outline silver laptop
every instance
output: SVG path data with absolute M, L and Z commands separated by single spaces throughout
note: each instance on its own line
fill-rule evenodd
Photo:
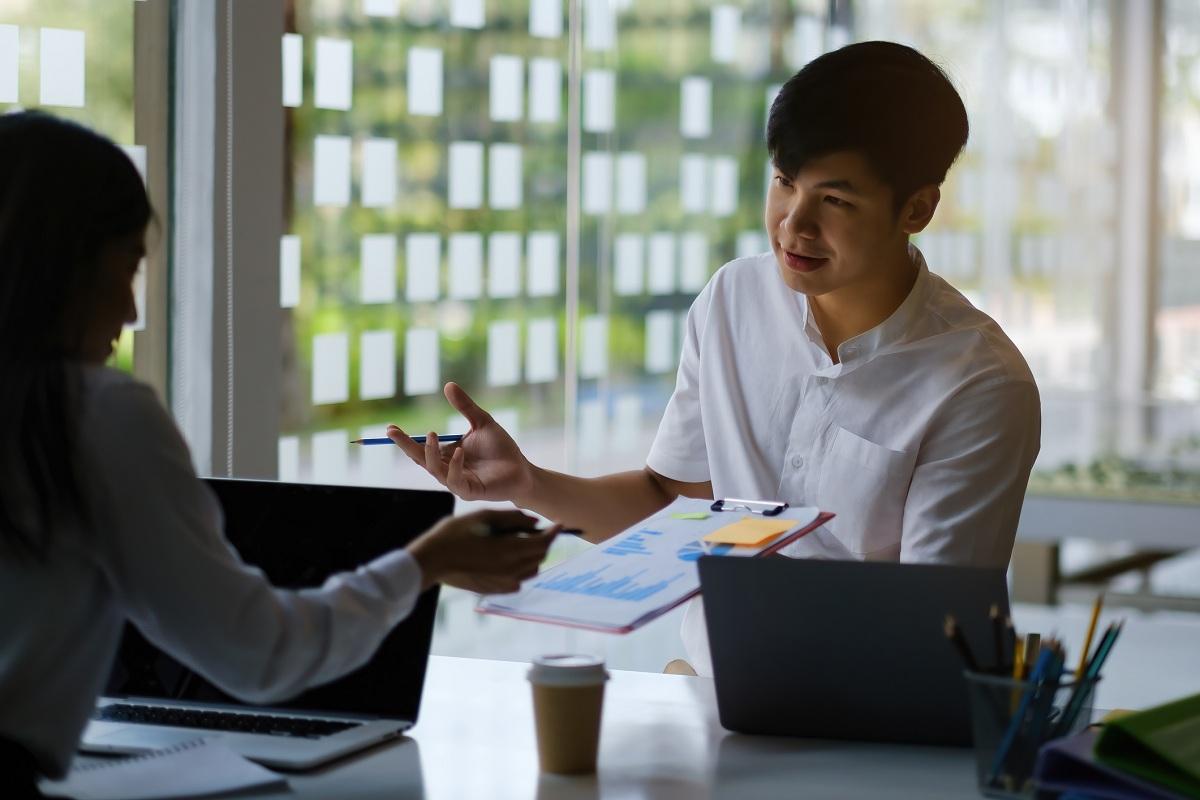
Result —
M 437 587 L 423 593 L 411 615 L 391 631 L 369 662 L 347 676 L 271 707 L 253 706 L 237 701 L 151 644 L 132 626 L 127 624 L 107 688 L 84 735 L 80 749 L 91 752 L 140 753 L 200 738 L 216 737 L 242 755 L 270 766 L 287 769 L 309 768 L 397 736 L 416 723 L 437 605 Z M 352 568 L 405 544 L 453 511 L 453 496 L 446 492 L 304 485 L 262 481 L 208 479 L 222 506 L 227 537 L 245 561 L 259 567 L 278 586 L 298 588 L 320 585 L 332 573 Z

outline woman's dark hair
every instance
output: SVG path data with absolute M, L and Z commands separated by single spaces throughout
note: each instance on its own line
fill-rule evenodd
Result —
M 0 438 L 0 547 L 19 554 L 43 556 L 53 527 L 62 520 L 86 521 L 89 515 L 76 464 L 79 390 L 76 335 L 98 272 L 99 255 L 106 242 L 143 231 L 153 214 L 140 176 L 129 157 L 111 141 L 79 125 L 39 112 L 21 112 L 0 116 L 0 420 L 7 431 Z
M 892 189 L 894 207 L 897 214 L 915 190 L 927 185 L 940 185 L 969 137 L 968 119 L 962 100 L 944 72 L 924 55 L 909 47 L 892 42 L 874 41 L 849 45 L 814 59 L 784 84 L 770 110 L 767 128 L 767 148 L 776 167 L 791 178 L 810 160 L 843 150 L 861 153 L 877 176 Z

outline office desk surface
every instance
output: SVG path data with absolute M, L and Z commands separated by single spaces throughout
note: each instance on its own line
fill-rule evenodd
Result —
M 522 663 L 433 656 L 418 722 L 409 738 L 381 746 L 314 773 L 289 776 L 290 791 L 253 797 L 398 798 L 464 799 L 513 798 L 547 800 L 562 798 L 709 798 L 860 797 L 977 798 L 970 750 L 743 736 L 724 731 L 718 722 L 712 681 L 707 679 L 614 670 L 606 693 L 598 773 L 589 777 L 539 776 L 530 693 Z

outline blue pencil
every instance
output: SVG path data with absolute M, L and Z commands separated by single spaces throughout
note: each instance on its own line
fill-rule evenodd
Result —
M 395 444 L 390 438 L 383 437 L 381 438 L 362 438 L 350 441 L 351 444 L 368 445 L 384 445 Z M 447 434 L 437 436 L 438 442 L 459 442 L 463 439 L 463 435 L 459 434 Z M 427 438 L 424 434 L 410 437 L 415 443 L 424 444 Z

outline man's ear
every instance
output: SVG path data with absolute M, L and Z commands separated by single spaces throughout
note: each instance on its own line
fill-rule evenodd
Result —
M 931 184 L 917 189 L 910 197 L 902 208 L 899 217 L 900 228 L 907 234 L 911 235 L 923 231 L 931 221 L 940 200 L 940 187 Z

